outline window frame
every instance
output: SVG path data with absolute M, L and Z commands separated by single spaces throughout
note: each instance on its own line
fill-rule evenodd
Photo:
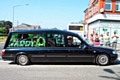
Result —
M 41 32 L 39 33 L 24 33 L 26 32 L 20 33 L 18 33 L 14 32 L 16 33 L 12 32 L 14 33 L 10 33 L 8 39 L 7 38 L 8 42 L 7 40 L 5 47 L 10 48 L 42 48 L 46 47 L 46 33 L 42 32 L 44 33 Z M 34 45 L 36 46 L 25 46 L 27 47 L 22 46 L 24 47 L 20 46 L 15 47 L 13 46 L 14 47 L 9 47 L 10 41 L 12 37 L 13 34 L 22 34 L 22 36 L 25 34 L 33 34 L 38 36 L 40 34 L 44 34 L 45 42 L 45 46 L 44 47 L 38 46 Z M 37 36 L 37 38 L 38 38 L 38 37 Z M 19 43 L 19 45 L 20 45 L 20 44 Z
M 47 34 L 46 32 L 46 47 L 51 48 L 65 48 L 66 46 L 65 36 L 63 33 L 52 33 L 48 32 Z M 49 34 L 59 34 L 64 36 L 64 44 L 65 46 L 61 47 L 55 47 L 57 46 L 52 47 L 48 46 L 48 40 L 47 42 L 48 38 L 47 35 Z
M 80 48 L 78 47 L 70 47 L 68 46 L 68 42 L 67 37 L 70 36 L 74 37 L 80 40 L 81 42 L 81 44 L 85 44 L 83 40 L 81 40 L 78 36 L 71 34 L 67 34 L 66 37 L 66 48 Z
M 105 0 L 105 11 L 112 11 L 112 1 L 110 0 Z M 110 5 L 110 9 L 106 9 L 106 5 Z
M 120 0 L 116 0 L 115 11 L 119 11 L 120 11 Z M 119 9 L 117 10 L 117 5 Z
M 89 17 L 93 16 L 92 15 L 92 8 L 90 6 L 89 11 Z

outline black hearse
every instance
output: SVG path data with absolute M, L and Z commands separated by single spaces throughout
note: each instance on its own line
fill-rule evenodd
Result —
M 7 38 L 6 42 L 2 51 L 2 56 L 3 60 L 11 60 L 21 65 L 26 65 L 31 63 L 32 62 L 91 62 L 96 63 L 99 65 L 107 65 L 112 62 L 116 61 L 116 60 L 118 56 L 115 50 L 106 48 L 98 47 L 94 47 L 90 45 L 79 36 L 78 34 L 66 31 L 58 30 L 16 30 L 18 31 L 10 32 Z M 67 42 L 72 42 L 72 45 L 74 46 L 68 46 L 69 43 Z M 69 41 L 70 40 L 72 41 Z

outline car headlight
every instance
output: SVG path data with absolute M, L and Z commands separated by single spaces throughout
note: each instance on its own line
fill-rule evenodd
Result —
M 116 51 L 112 51 L 113 54 L 117 54 Z

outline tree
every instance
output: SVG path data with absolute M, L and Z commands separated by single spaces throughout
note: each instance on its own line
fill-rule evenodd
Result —
M 6 21 L 5 24 L 5 26 L 9 26 L 9 28 L 12 28 L 12 22 L 8 21 Z
M 78 22 L 81 24 L 84 24 L 84 21 L 82 20 Z
M 5 27 L 5 22 L 6 21 L 2 20 L 0 22 L 0 27 Z
M 9 29 L 12 28 L 12 22 L 8 21 L 5 22 L 6 31 L 4 32 L 9 33 Z
M 53 28 L 51 29 L 53 30 L 57 30 L 59 29 L 55 27 Z
M 84 24 L 84 21 L 82 19 L 81 21 L 75 22 L 71 22 L 71 24 Z
M 8 33 L 10 28 L 12 28 L 12 22 L 8 21 L 6 21 L 2 20 L 1 22 L 0 20 L 0 27 L 2 28 L 6 28 L 2 30 L 5 30 L 1 32 L 6 33 Z

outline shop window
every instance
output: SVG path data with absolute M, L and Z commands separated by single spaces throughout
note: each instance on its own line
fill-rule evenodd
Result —
M 105 0 L 105 10 L 107 11 L 111 11 L 112 9 L 112 1 L 110 0 Z
M 120 11 L 120 0 L 117 0 L 116 3 L 116 11 Z

